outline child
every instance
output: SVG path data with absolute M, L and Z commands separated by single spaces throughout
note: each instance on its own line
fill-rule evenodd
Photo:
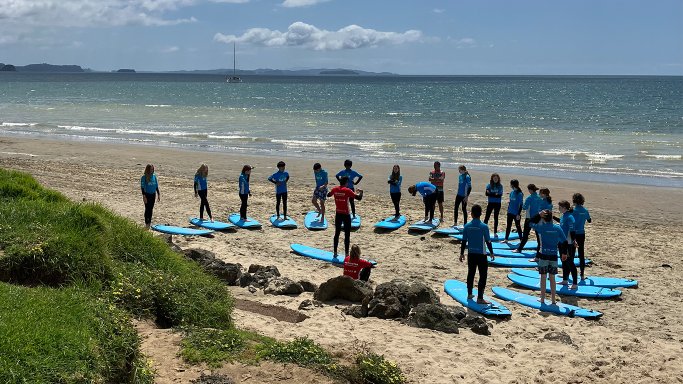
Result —
M 392 169 L 391 175 L 389 176 L 388 183 L 390 186 L 390 196 L 395 209 L 395 220 L 398 220 L 400 216 L 400 208 L 399 208 L 401 196 L 401 190 L 402 176 L 400 173 L 400 165 L 394 165 Z
M 282 200 L 284 219 L 283 217 L 283 221 L 287 219 L 287 183 L 289 179 L 289 174 L 285 170 L 285 164 L 283 161 L 279 161 L 277 164 L 278 171 L 272 175 L 268 179 L 269 181 L 276 185 L 276 214 L 277 220 L 280 220 L 280 204 Z
M 440 169 L 440 165 L 441 165 L 439 161 L 434 161 L 434 169 L 429 175 L 429 182 L 437 187 L 436 196 L 436 200 L 438 204 L 439 208 L 440 216 L 440 220 L 443 221 L 443 213 L 444 191 L 444 182 L 446 173 Z
M 436 200 L 436 186 L 430 183 L 426 182 L 420 182 L 415 185 L 413 185 L 408 188 L 408 192 L 413 196 L 414 196 L 419 192 L 423 198 L 423 202 L 425 206 L 425 216 L 424 223 L 430 222 L 429 223 L 433 222 L 434 218 L 434 212 Z
M 241 201 L 240 214 L 240 219 L 247 222 L 247 207 L 248 197 L 251 196 L 249 185 L 250 174 L 252 169 L 251 165 L 244 165 L 241 173 L 239 177 L 239 196 Z
M 462 165 L 458 167 L 459 172 L 458 185 L 458 189 L 455 202 L 454 213 L 454 227 L 457 226 L 458 218 L 458 208 L 462 202 L 462 209 L 465 223 L 467 219 L 467 206 L 468 196 L 470 195 L 472 187 L 471 186 L 471 178 L 465 166 Z
M 194 177 L 194 190 L 195 198 L 200 197 L 200 220 L 203 220 L 204 210 L 205 208 L 211 222 L 213 222 L 212 216 L 209 204 L 207 199 L 208 189 L 208 184 L 207 180 L 208 174 L 208 166 L 205 164 L 201 164 L 196 173 Z
M 355 186 L 362 180 L 363 176 L 354 170 L 351 169 L 352 165 L 352 161 L 348 159 L 344 163 L 345 169 L 341 171 L 336 174 L 336 178 L 341 184 L 341 178 L 346 177 L 348 181 L 344 185 L 352 191 L 355 191 Z M 350 200 L 351 211 L 352 217 L 355 218 L 355 204 L 353 199 Z
M 585 242 L 585 222 L 591 223 L 592 221 L 591 217 L 587 209 L 584 207 L 585 199 L 581 193 L 575 193 L 572 198 L 573 204 L 573 216 L 575 220 L 575 236 L 578 250 L 578 255 L 580 262 L 580 270 L 581 280 L 584 280 L 585 260 L 584 246 Z
M 568 242 L 567 253 L 567 257 L 562 259 L 563 279 L 559 284 L 562 285 L 568 285 L 568 278 L 571 273 L 573 283 L 570 289 L 574 290 L 577 289 L 577 270 L 574 263 L 575 243 L 575 222 L 569 202 L 565 200 L 563 200 L 558 203 L 558 208 L 561 214 L 560 222 L 560 226 L 565 234 L 565 238 Z
M 504 191 L 500 181 L 500 177 L 497 173 L 493 173 L 490 178 L 490 181 L 487 185 L 485 194 L 488 198 L 488 202 L 486 212 L 484 223 L 487 225 L 492 211 L 494 215 L 494 238 L 498 239 L 498 233 L 497 235 L 499 212 L 500 212 L 502 196 Z
M 313 193 L 312 202 L 318 213 L 318 219 L 322 222 L 324 221 L 325 209 L 325 201 L 327 197 L 328 189 L 328 173 L 324 170 L 322 168 L 320 163 L 315 163 L 313 167 L 314 173 L 314 177 L 316 182 L 316 186 Z
M 476 204 L 472 206 L 471 212 L 472 220 L 464 225 L 463 232 L 463 236 L 459 260 L 463 263 L 465 249 L 468 248 L 468 271 L 467 280 L 468 300 L 473 298 L 473 292 L 474 278 L 477 268 L 479 271 L 479 279 L 478 286 L 477 303 L 486 305 L 491 303 L 484 300 L 484 293 L 486 285 L 488 264 L 486 253 L 485 244 L 488 249 L 492 260 L 495 260 L 488 226 L 480 221 L 482 210 L 480 205 Z
M 358 245 L 354 244 L 351 248 L 350 254 L 345 258 L 343 275 L 348 276 L 355 280 L 368 281 L 371 272 L 371 268 L 374 268 L 374 265 L 368 261 L 360 258 L 361 254 L 361 251 Z
M 521 236 L 519 245 L 516 249 L 512 251 L 518 253 L 522 251 L 528 240 L 531 229 L 532 220 L 540 211 L 541 197 L 537 194 L 538 188 L 533 184 L 528 184 L 527 188 L 529 193 L 529 195 L 524 202 L 522 209 L 526 211 L 523 232 Z
M 512 179 L 510 183 L 512 190 L 509 196 L 509 203 L 507 211 L 507 221 L 505 238 L 502 242 L 508 242 L 512 223 L 514 221 L 516 227 L 517 233 L 521 235 L 522 231 L 520 225 L 521 214 L 524 194 L 519 186 L 519 181 L 516 179 Z
M 344 240 L 345 256 L 348 256 L 349 252 L 350 239 L 351 217 L 349 210 L 350 201 L 362 199 L 363 193 L 360 189 L 357 193 L 345 186 L 348 184 L 348 180 L 346 176 L 342 176 L 340 179 L 340 185 L 335 187 L 328 193 L 328 197 L 334 196 L 336 209 L 335 224 L 335 232 L 333 244 L 334 256 L 336 259 L 338 252 L 337 254 L 339 237 L 343 225 L 345 236 Z
M 152 218 L 155 201 L 155 196 L 158 203 L 160 200 L 160 193 L 158 185 L 158 180 L 156 175 L 154 172 L 154 166 L 151 164 L 147 164 L 145 168 L 144 174 L 141 178 L 141 190 L 143 198 L 143 202 L 145 207 L 144 217 L 145 225 L 147 229 L 150 227 Z
M 568 244 L 564 233 L 559 225 L 553 224 L 552 211 L 545 210 L 540 212 L 540 223 L 532 224 L 538 235 L 538 241 L 541 246 L 538 256 L 538 270 L 540 274 L 540 298 L 541 304 L 545 304 L 546 282 L 546 275 L 549 275 L 551 287 L 551 301 L 552 305 L 556 305 L 556 282 L 555 275 L 558 271 L 558 264 L 557 257 L 558 247 L 563 260 L 567 257 L 566 250 Z

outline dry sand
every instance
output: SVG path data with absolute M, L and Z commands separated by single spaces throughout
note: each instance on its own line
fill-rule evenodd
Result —
M 587 254 L 595 263 L 586 274 L 635 278 L 641 283 L 638 289 L 624 289 L 621 299 L 604 301 L 568 298 L 564 301 L 601 311 L 605 315 L 598 321 L 552 316 L 511 303 L 512 319 L 505 321 L 492 321 L 492 336 L 479 336 L 465 329 L 456 335 L 409 327 L 396 322 L 373 318 L 357 319 L 343 316 L 339 306 L 329 305 L 305 313 L 312 317 L 296 324 L 237 309 L 233 315 L 237 324 L 283 340 L 305 335 L 332 349 L 349 353 L 361 345 L 398 362 L 412 383 L 515 383 L 538 382 L 580 383 L 594 382 L 683 383 L 683 321 L 680 287 L 683 275 L 682 190 L 519 176 L 522 186 L 530 182 L 550 188 L 555 202 L 569 197 L 578 190 L 585 195 L 594 223 L 587 225 Z M 145 163 L 155 164 L 160 183 L 161 201 L 154 210 L 154 222 L 185 226 L 187 218 L 197 215 L 198 203 L 192 192 L 192 176 L 201 162 L 209 163 L 209 198 L 216 220 L 238 210 L 237 179 L 243 163 L 255 165 L 251 181 L 253 192 L 248 214 L 265 223 L 274 211 L 274 188 L 266 180 L 280 158 L 244 156 L 240 154 L 204 153 L 146 146 L 121 145 L 0 137 L 0 166 L 32 173 L 45 186 L 56 189 L 76 201 L 96 201 L 137 222 L 143 222 L 139 182 Z M 467 268 L 455 258 L 460 245 L 443 238 L 410 235 L 405 228 L 384 235 L 373 232 L 372 223 L 393 213 L 386 182 L 392 164 L 356 164 L 354 168 L 365 176 L 359 187 L 367 192 L 356 208 L 363 218 L 363 227 L 352 235 L 352 243 L 361 244 L 363 255 L 381 263 L 370 279 L 376 284 L 399 278 L 422 279 L 440 295 L 443 304 L 459 305 L 442 292 L 443 281 L 454 278 L 464 280 Z M 303 228 L 303 214 L 311 209 L 312 163 L 319 160 L 332 176 L 343 166 L 339 160 L 283 158 L 290 174 L 289 213 L 301 224 L 299 229 L 284 232 L 266 225 L 260 230 L 217 234 L 214 238 L 174 239 L 179 246 L 209 249 L 226 261 L 276 265 L 284 276 L 294 279 L 307 279 L 319 284 L 342 272 L 337 267 L 296 256 L 289 251 L 290 242 L 331 249 L 333 230 L 313 233 Z M 405 166 L 402 208 L 410 222 L 422 219 L 422 202 L 404 191 L 409 184 L 426 179 L 429 169 Z M 252 294 L 245 289 L 231 288 L 235 297 L 294 309 L 312 294 L 295 297 Z M 446 223 L 451 223 L 457 169 L 446 169 Z M 471 202 L 485 205 L 484 188 L 489 175 L 472 171 L 473 187 Z M 506 269 L 489 268 L 489 286 L 509 286 Z M 574 345 L 544 340 L 544 334 L 555 331 L 569 334 Z M 240 382 L 271 382 L 277 378 L 261 378 L 233 376 Z M 162 382 L 183 382 L 166 367 Z M 316 382 L 316 378 L 297 373 L 293 381 Z M 505 185 L 515 175 L 501 174 Z M 164 351 L 177 344 L 160 342 Z M 178 337 L 162 334 L 156 338 Z

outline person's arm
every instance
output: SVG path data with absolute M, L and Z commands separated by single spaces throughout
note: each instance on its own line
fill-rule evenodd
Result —
M 553 216 L 553 220 L 559 223 L 560 222 L 560 218 L 556 216 Z
M 194 193 L 195 197 L 199 196 L 198 195 L 198 181 L 196 177 L 195 177 L 193 185 Z
M 335 177 L 340 184 L 341 186 L 341 173 L 343 172 L 340 172 L 336 174 Z
M 327 194 L 327 197 L 332 197 L 333 195 L 333 193 L 331 189 Z
M 357 180 L 354 182 L 352 183 L 355 185 L 359 184 L 363 177 L 362 175 L 358 174 Z
M 568 243 L 566 240 L 566 239 L 558 243 L 558 247 L 561 257 L 562 261 L 566 261 L 568 257 L 567 252 Z
M 274 175 L 269 176 L 267 180 L 276 185 L 278 184 L 278 181 L 273 177 L 276 175 L 272 174 Z
M 471 182 L 471 178 L 469 177 L 466 178 L 467 188 L 467 198 L 470 195 L 472 188 Z
M 488 184 L 485 191 L 485 196 L 491 196 L 492 198 L 490 187 Z
M 491 241 L 487 241 L 486 243 L 489 251 L 490 255 L 492 261 L 495 260 L 495 257 Z
M 359 201 L 362 200 L 363 195 L 363 191 L 361 190 L 359 190 L 355 192 L 351 192 L 353 193 L 353 197 L 354 199 Z
M 464 261 L 464 255 L 466 247 L 467 240 L 465 235 L 463 235 L 463 240 L 461 241 L 461 245 L 459 261 L 462 262 Z
M 287 183 L 289 181 L 290 177 L 288 173 L 287 172 L 286 180 L 285 178 L 285 183 Z
M 589 223 L 592 223 L 592 219 L 589 212 L 586 210 L 588 217 L 586 221 Z

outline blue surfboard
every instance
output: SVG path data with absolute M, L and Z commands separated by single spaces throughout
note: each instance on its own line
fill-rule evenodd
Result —
M 427 221 L 425 222 L 424 220 L 416 222 L 408 227 L 409 231 L 411 230 L 415 231 L 428 232 L 434 229 L 439 227 L 440 223 L 439 219 L 436 218 L 431 221 Z
M 501 242 L 495 242 L 492 244 L 494 249 L 506 249 L 508 250 L 517 249 L 519 245 L 519 242 L 509 242 L 505 243 Z M 535 241 L 528 241 L 525 245 L 523 249 L 526 250 L 535 250 L 537 247 L 537 242 Z
M 489 264 L 493 266 L 499 267 L 514 268 L 537 268 L 538 264 L 537 262 L 522 258 L 516 258 L 500 257 L 496 256 L 492 262 L 490 257 L 488 257 Z M 574 258 L 574 264 L 578 267 L 580 263 L 578 258 Z M 591 260 L 587 259 L 586 258 L 587 265 Z M 558 266 L 561 267 L 561 262 L 558 261 Z
M 290 217 L 285 218 L 284 215 L 276 216 L 278 215 L 272 215 L 270 218 L 270 222 L 274 227 L 284 229 L 293 229 L 297 228 L 297 223 Z
M 608 277 L 592 276 L 587 276 L 585 279 L 580 281 L 577 285 L 580 286 L 589 286 L 609 288 L 632 288 L 638 286 L 638 281 L 632 279 Z M 516 274 L 532 278 L 539 279 L 540 275 L 537 271 L 525 269 L 513 268 L 511 271 Z M 556 277 L 557 281 L 561 281 L 562 277 L 559 273 Z M 569 280 L 569 284 L 572 284 L 572 280 L 570 275 Z
M 353 218 L 352 216 L 351 225 L 351 229 L 354 230 L 360 228 L 361 224 L 361 219 L 360 215 L 356 214 Z M 343 228 L 343 225 L 342 226 Z
M 217 231 L 225 230 L 230 229 L 236 226 L 232 224 L 219 221 L 202 220 L 196 217 L 190 219 L 189 222 L 193 225 L 200 227 Z
M 435 230 L 434 231 L 435 234 L 441 235 L 448 236 L 461 233 L 464 226 L 460 225 L 458 226 L 452 226 L 439 228 Z
M 182 227 L 165 225 L 157 225 L 152 226 L 151 228 L 156 231 L 167 234 L 175 235 L 192 236 L 201 236 L 210 234 L 214 232 L 213 230 L 205 229 L 202 230 Z
M 504 240 L 505 236 L 505 232 L 500 232 L 499 231 L 497 239 L 494 235 L 494 233 L 490 233 L 490 237 L 492 242 L 498 242 Z M 457 240 L 462 241 L 463 235 L 462 233 L 458 234 L 451 235 L 449 236 Z M 510 233 L 509 237 L 507 238 L 510 240 L 515 240 L 519 238 L 519 234 L 515 233 Z
M 345 257 L 343 254 L 335 256 L 332 252 L 303 245 L 301 244 L 291 244 L 290 247 L 294 253 L 306 257 L 314 259 L 332 263 L 338 265 L 343 265 Z M 367 260 L 373 264 L 378 264 L 372 260 Z
M 528 259 L 536 257 L 536 250 L 524 250 L 521 252 L 517 253 L 512 250 L 508 249 L 494 249 L 494 255 L 503 257 L 512 258 L 519 258 Z
M 558 302 L 555 306 L 550 304 L 550 298 L 546 296 L 547 303 L 542 304 L 537 296 L 533 296 L 512 290 L 500 287 L 493 287 L 492 290 L 496 297 L 509 301 L 513 301 L 522 305 L 536 309 L 544 312 L 548 312 L 566 316 L 593 319 L 603 316 L 601 312 L 570 305 Z
M 324 230 L 328 228 L 328 223 L 326 217 L 322 221 L 318 219 L 318 213 L 315 211 L 309 211 L 306 215 L 304 220 L 304 224 L 307 229 L 312 230 Z
M 400 215 L 398 219 L 392 215 L 379 222 L 375 223 L 374 227 L 381 229 L 390 230 L 394 230 L 399 228 L 406 224 L 406 219 L 404 215 Z
M 235 225 L 241 228 L 248 229 L 256 229 L 261 227 L 260 223 L 251 217 L 247 217 L 247 220 L 241 220 L 240 216 L 237 212 L 229 215 L 229 221 Z
M 580 286 L 575 290 L 569 289 L 569 286 L 556 284 L 556 293 L 561 295 L 592 298 L 610 298 L 622 295 L 620 290 L 600 287 L 588 286 Z M 508 279 L 514 283 L 523 287 L 535 290 L 540 290 L 540 279 L 527 277 L 513 273 L 508 274 Z M 550 293 L 551 289 L 550 284 L 546 284 L 546 291 Z
M 488 305 L 479 304 L 476 302 L 477 288 L 473 289 L 474 299 L 467 299 L 467 285 L 461 281 L 455 280 L 447 280 L 444 284 L 444 291 L 450 296 L 462 305 L 486 316 L 491 316 L 504 317 L 511 316 L 511 311 L 507 308 L 498 302 L 485 295 L 484 294 L 484 299 L 491 303 Z

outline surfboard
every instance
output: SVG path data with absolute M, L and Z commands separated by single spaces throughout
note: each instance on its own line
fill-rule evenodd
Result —
M 538 264 L 534 261 L 529 261 L 529 259 L 521 258 L 512 258 L 495 256 L 495 260 L 491 261 L 491 257 L 488 257 L 489 264 L 493 266 L 499 267 L 514 268 L 537 268 Z M 579 266 L 579 259 L 575 257 L 574 261 L 575 265 Z M 558 261 L 558 267 L 561 267 L 561 262 Z M 586 258 L 586 263 L 588 264 L 590 260 Z
M 409 226 L 409 230 L 417 231 L 428 232 L 436 228 L 440 225 L 440 220 L 435 218 L 430 223 L 429 221 L 425 222 L 424 220 L 420 221 L 417 222 Z
M 352 217 L 351 224 L 351 229 L 354 230 L 360 228 L 361 224 L 361 219 L 360 215 L 356 214 L 355 217 Z
M 632 288 L 638 286 L 638 281 L 632 279 L 608 277 L 588 276 L 576 285 L 581 286 L 591 286 L 609 288 Z M 540 275 L 537 271 L 517 268 L 513 268 L 511 271 L 516 274 L 532 278 L 539 279 Z M 562 277 L 559 273 L 556 277 L 557 281 L 561 281 Z M 571 274 L 569 277 L 569 284 L 572 284 Z
M 476 303 L 477 288 L 473 289 L 474 299 L 467 299 L 467 287 L 466 283 L 456 280 L 447 280 L 444 284 L 444 291 L 451 297 L 462 305 L 486 316 L 493 316 L 502 317 L 511 316 L 511 311 L 507 308 L 498 302 L 485 295 L 484 296 L 485 300 L 492 304 L 486 305 Z
M 523 258 L 528 259 L 536 257 L 536 250 L 524 250 L 521 252 L 517 253 L 510 249 L 497 249 L 493 248 L 494 255 L 503 257 L 512 258 Z
M 510 250 L 515 249 L 519 246 L 519 242 L 510 242 L 506 243 L 500 242 L 495 242 L 492 244 L 494 249 L 508 249 Z M 535 250 L 537 246 L 537 242 L 535 241 L 528 241 L 525 245 L 523 249 L 524 250 Z
M 451 226 L 447 227 L 439 228 L 435 230 L 434 231 L 435 234 L 447 236 L 461 233 L 464 226 L 460 225 L 458 226 Z
M 291 244 L 290 247 L 294 253 L 306 257 L 327 262 L 332 263 L 338 265 L 343 265 L 345 257 L 343 254 L 338 255 L 335 257 L 332 252 L 303 245 L 301 244 Z M 376 261 L 372 260 L 367 260 L 376 265 Z
M 385 219 L 374 224 L 376 228 L 388 230 L 394 230 L 399 228 L 406 224 L 406 217 L 401 214 L 397 220 L 393 215 L 386 218 Z
M 279 216 L 275 215 L 270 216 L 270 222 L 274 227 L 284 229 L 293 229 L 297 228 L 297 224 L 291 217 L 287 217 L 286 220 L 283 215 Z
M 248 229 L 256 229 L 261 227 L 260 223 L 251 217 L 247 217 L 247 220 L 241 220 L 240 216 L 237 212 L 229 215 L 229 221 L 235 225 L 241 228 Z
M 189 222 L 193 225 L 217 231 L 230 229 L 236 227 L 233 224 L 219 221 L 202 220 L 196 217 L 190 219 Z
M 307 229 L 312 230 L 324 230 L 328 228 L 328 223 L 325 217 L 321 222 L 318 218 L 318 213 L 315 211 L 309 211 L 306 215 L 304 220 L 304 224 Z
M 498 242 L 505 239 L 505 232 L 498 232 L 498 238 L 494 237 L 495 233 L 490 233 L 490 237 L 492 242 Z M 457 240 L 462 241 L 463 236 L 462 232 L 458 234 L 451 235 L 449 236 Z M 516 233 L 510 233 L 509 237 L 507 238 L 510 240 L 514 240 L 519 239 L 519 235 Z
M 595 319 L 602 316 L 601 312 L 596 311 L 558 302 L 555 306 L 550 304 L 550 298 L 546 297 L 547 303 L 542 304 L 537 296 L 533 296 L 512 290 L 500 287 L 493 287 L 492 290 L 494 292 L 495 296 L 504 300 L 513 301 L 519 304 L 539 310 L 543 312 L 548 312 L 571 317 L 578 317 L 591 319 Z
M 205 229 L 202 230 L 183 227 L 174 226 L 166 225 L 157 225 L 152 226 L 151 228 L 156 231 L 167 234 L 175 235 L 192 236 L 199 236 L 206 235 L 210 234 L 214 232 L 213 230 Z
M 620 290 L 593 286 L 580 286 L 575 290 L 569 289 L 569 286 L 561 285 L 556 284 L 556 293 L 561 295 L 581 297 L 592 298 L 610 298 L 622 295 Z M 532 278 L 513 273 L 508 274 L 508 279 L 514 283 L 523 287 L 535 290 L 540 290 L 540 279 L 536 278 Z M 550 292 L 551 290 L 550 284 L 546 284 L 546 292 Z

